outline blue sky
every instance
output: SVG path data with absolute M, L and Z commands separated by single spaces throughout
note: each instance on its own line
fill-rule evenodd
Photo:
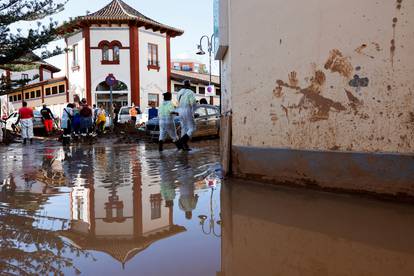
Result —
M 208 64 L 208 56 L 199 56 L 195 55 L 196 49 L 196 45 L 203 34 L 211 35 L 213 32 L 213 0 L 123 0 L 128 4 L 147 16 L 162 23 L 185 30 L 184 35 L 173 39 L 171 45 L 171 54 L 172 58 L 194 58 Z M 63 12 L 53 16 L 53 20 L 60 22 L 67 20 L 71 17 L 75 17 L 81 15 L 85 15 L 87 11 L 94 12 L 100 9 L 112 0 L 69 0 Z M 47 61 L 63 69 L 64 61 L 63 57 L 56 57 Z M 218 72 L 218 64 L 214 62 L 213 73 Z

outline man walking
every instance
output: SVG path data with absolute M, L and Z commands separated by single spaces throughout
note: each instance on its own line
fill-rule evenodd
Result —
M 47 107 L 45 103 L 43 106 L 43 107 L 40 112 L 41 113 L 45 129 L 46 135 L 49 136 L 53 130 L 53 123 L 55 119 L 50 109 L 48 108 Z
M 163 144 L 166 139 L 168 134 L 176 145 L 179 150 L 181 147 L 179 144 L 175 126 L 174 119 L 173 115 L 178 115 L 178 113 L 174 112 L 175 108 L 171 101 L 173 95 L 169 92 L 163 93 L 164 100 L 158 111 L 159 115 L 159 124 L 160 128 L 159 141 L 159 152 L 163 151 Z
M 193 115 L 194 113 L 194 108 L 196 104 L 196 99 L 194 93 L 191 89 L 191 84 L 189 80 L 184 80 L 184 88 L 178 92 L 178 110 L 180 118 L 181 130 L 181 136 L 180 143 L 182 146 L 183 150 L 188 151 L 192 150 L 188 147 L 188 142 L 196 129 L 196 127 Z
M 22 109 L 21 107 L 18 112 L 19 113 L 19 117 L 16 123 L 16 124 L 20 122 L 21 128 L 21 135 L 23 139 L 23 144 L 27 144 L 27 139 L 29 139 L 31 144 L 33 143 L 33 135 L 34 137 L 33 130 L 33 120 L 34 116 L 33 111 L 32 109 L 27 107 L 27 102 L 24 101 L 22 105 Z

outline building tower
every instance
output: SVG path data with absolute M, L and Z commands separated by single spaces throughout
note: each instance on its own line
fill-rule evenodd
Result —
M 65 35 L 65 39 L 68 50 L 66 54 L 66 75 L 68 79 L 71 99 L 76 95 L 82 98 L 86 98 L 89 104 L 98 104 L 109 105 L 109 88 L 105 81 L 106 76 L 113 73 L 119 84 L 113 87 L 113 98 L 115 103 L 122 105 L 129 105 L 133 103 L 145 109 L 150 101 L 158 103 L 162 93 L 170 90 L 170 69 L 171 65 L 170 50 L 170 38 L 183 35 L 183 31 L 160 23 L 147 17 L 120 0 L 114 0 L 99 11 L 87 15 L 78 17 L 61 28 Z

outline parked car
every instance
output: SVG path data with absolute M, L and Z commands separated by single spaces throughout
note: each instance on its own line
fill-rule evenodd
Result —
M 33 111 L 34 115 L 33 126 L 34 130 L 40 129 L 44 129 L 44 126 L 41 113 L 37 110 L 35 110 Z M 19 116 L 18 113 L 19 112 L 14 112 L 7 118 L 6 123 L 6 129 L 10 131 L 13 131 L 13 126 L 14 124 L 15 126 Z M 53 117 L 57 118 L 56 116 Z M 18 128 L 20 127 L 18 126 L 17 126 Z
M 220 129 L 220 113 L 219 109 L 215 106 L 211 105 L 197 105 L 194 112 L 196 126 L 196 130 L 192 137 L 218 136 Z M 147 122 L 146 127 L 146 134 L 155 139 L 159 134 L 159 121 L 158 117 L 152 119 Z M 177 134 L 180 134 L 180 121 L 179 117 L 175 117 L 175 123 L 177 130 Z
M 126 107 L 121 107 L 118 116 L 118 124 L 124 124 L 128 123 L 131 119 L 131 117 L 129 114 L 129 112 L 132 107 L 130 107 L 124 106 Z M 138 115 L 137 114 L 137 119 L 136 123 L 137 125 L 141 125 L 142 123 L 146 123 L 146 122 L 148 119 L 148 113 L 142 113 L 139 107 L 135 107 L 137 111 Z

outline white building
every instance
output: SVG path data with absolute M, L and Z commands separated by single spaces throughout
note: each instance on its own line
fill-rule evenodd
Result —
M 114 0 L 97 12 L 84 16 L 79 17 L 61 28 L 65 38 L 68 50 L 66 56 L 66 73 L 69 83 L 69 92 L 72 98 L 76 95 L 82 98 L 86 98 L 89 104 L 109 104 L 109 86 L 104 82 L 107 76 L 112 73 L 119 82 L 113 89 L 113 96 L 114 102 L 123 105 L 130 105 L 134 103 L 143 109 L 147 107 L 149 102 L 161 97 L 162 93 L 170 90 L 170 70 L 171 66 L 170 51 L 170 39 L 183 34 L 183 31 L 157 22 L 147 17 L 120 0 Z

